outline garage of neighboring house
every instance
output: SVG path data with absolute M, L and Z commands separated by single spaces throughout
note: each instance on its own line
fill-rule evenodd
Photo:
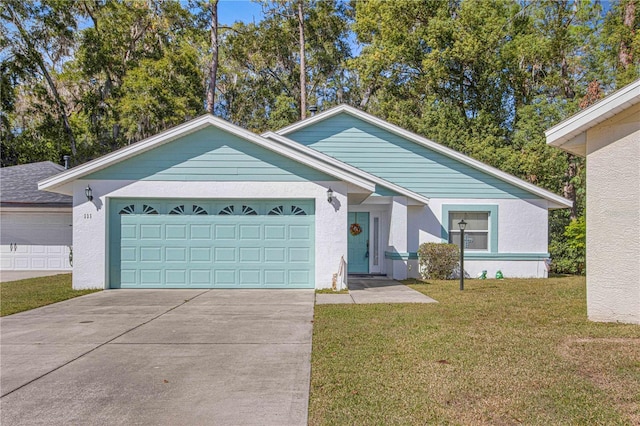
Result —
M 110 206 L 110 284 L 112 288 L 207 288 L 213 285 L 218 288 L 314 288 L 314 200 L 250 200 L 154 199 L 113 199 Z
M 64 167 L 49 161 L 0 168 L 0 270 L 7 271 L 32 270 L 51 270 L 70 271 L 72 250 L 72 197 L 38 190 L 37 184 L 39 180 L 51 177 L 64 171 Z

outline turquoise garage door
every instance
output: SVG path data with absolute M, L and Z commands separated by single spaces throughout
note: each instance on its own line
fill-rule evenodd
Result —
M 111 200 L 110 213 L 110 288 L 314 288 L 314 200 L 240 201 L 208 200 L 117 200 Z

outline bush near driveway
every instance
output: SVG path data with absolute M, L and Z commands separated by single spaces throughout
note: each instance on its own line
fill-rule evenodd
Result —
M 455 281 L 409 281 L 411 287 L 436 299 L 438 304 L 319 305 L 315 308 L 309 424 L 314 425 L 353 424 L 365 425 L 464 424 L 525 424 L 529 425 L 572 424 L 640 425 L 640 325 L 593 323 L 586 319 L 584 276 L 544 279 L 469 280 L 464 291 L 459 291 Z
M 71 282 L 71 273 L 51 276 L 41 277 L 0 283 L 0 316 L 5 316 L 47 305 L 101 290 L 73 290 Z

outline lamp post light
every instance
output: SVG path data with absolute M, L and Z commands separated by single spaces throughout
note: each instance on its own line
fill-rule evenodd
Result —
M 460 291 L 464 290 L 464 242 L 465 244 L 464 234 L 467 223 L 462 219 L 458 224 L 460 231 Z

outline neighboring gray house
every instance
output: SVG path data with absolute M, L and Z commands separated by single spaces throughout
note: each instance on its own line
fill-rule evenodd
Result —
M 623 322 L 640 324 L 640 79 L 602 99 L 595 104 L 551 128 L 546 133 L 547 143 L 586 158 L 586 174 L 587 182 L 586 205 L 587 246 L 586 260 L 587 272 L 587 311 L 589 319 L 596 321 Z
M 381 274 L 397 279 L 418 276 L 417 249 L 422 242 L 460 241 L 459 220 L 469 222 L 465 235 L 465 271 L 472 276 L 485 269 L 493 276 L 499 269 L 508 277 L 545 277 L 548 254 L 548 210 L 571 206 L 570 201 L 413 133 L 343 104 L 278 131 L 257 135 L 214 116 L 205 115 L 40 182 L 39 189 L 74 196 L 74 288 L 330 288 L 335 274 Z
M 72 242 L 72 197 L 38 190 L 37 182 L 63 172 L 64 167 L 48 161 L 0 168 L 0 270 L 56 270 L 67 271 L 71 270 L 70 257 Z

